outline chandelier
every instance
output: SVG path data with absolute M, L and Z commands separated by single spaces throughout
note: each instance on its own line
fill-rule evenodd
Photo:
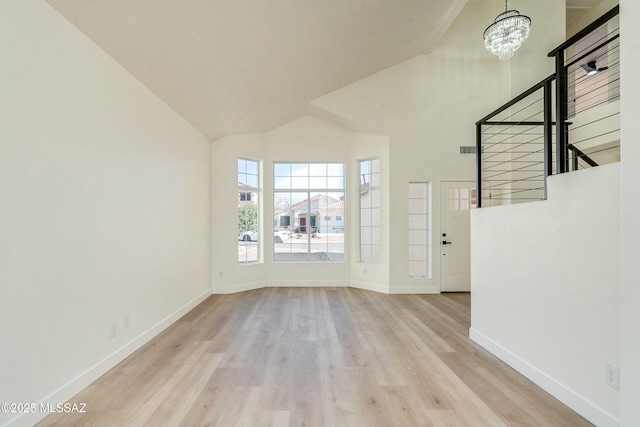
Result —
M 531 19 L 527 16 L 521 15 L 517 10 L 507 10 L 507 0 L 505 0 L 505 11 L 497 16 L 494 21 L 485 31 L 483 35 L 486 49 L 498 56 L 500 60 L 506 60 L 512 57 L 514 53 L 528 37 L 530 31 Z

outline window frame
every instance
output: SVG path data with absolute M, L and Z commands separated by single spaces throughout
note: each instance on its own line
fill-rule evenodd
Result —
M 432 278 L 433 258 L 432 235 L 433 219 L 432 204 L 433 190 L 431 181 L 413 181 L 408 183 L 408 215 L 407 219 L 408 243 L 408 276 L 413 279 L 428 279 Z M 424 186 L 424 197 L 415 197 L 416 195 L 412 189 L 412 185 L 419 185 Z M 417 265 L 421 268 L 424 274 L 412 274 Z M 417 234 L 424 233 L 423 237 Z M 420 201 L 424 200 L 424 206 Z M 424 222 L 420 219 L 424 216 Z M 421 227 L 416 226 L 419 223 Z
M 273 161 L 273 206 L 274 224 L 281 224 L 282 216 L 276 218 L 277 212 L 283 210 L 277 208 L 278 204 L 275 199 L 289 199 L 289 207 L 306 202 L 306 211 L 301 211 L 304 215 L 305 221 L 304 225 L 300 224 L 294 209 L 288 213 L 289 221 L 289 231 L 291 235 L 291 240 L 297 239 L 296 243 L 306 243 L 306 258 L 302 260 L 295 260 L 277 259 L 279 253 L 304 254 L 304 252 L 277 252 L 275 246 L 277 242 L 273 241 L 273 263 L 314 263 L 318 262 L 345 263 L 347 255 L 344 228 L 344 223 L 342 229 L 342 243 L 342 251 L 337 253 L 342 256 L 338 259 L 331 259 L 328 240 L 326 253 L 316 251 L 318 244 L 311 241 L 312 237 L 317 233 L 308 232 L 319 228 L 318 234 L 322 235 L 324 227 L 328 229 L 328 225 L 324 224 L 325 218 L 320 214 L 320 210 L 329 206 L 327 198 L 336 199 L 334 204 L 346 200 L 346 187 L 345 183 L 347 167 L 346 163 L 342 161 Z M 313 199 L 319 196 L 325 198 L 326 206 L 319 208 L 317 212 L 312 212 L 311 207 Z M 306 174 L 294 174 L 293 168 L 297 165 L 303 168 L 306 164 Z M 300 200 L 293 203 L 294 195 L 306 195 Z M 288 182 L 288 185 L 278 185 L 278 179 Z M 322 178 L 326 181 L 324 187 L 317 185 Z M 283 170 L 289 165 L 289 173 L 284 175 Z M 347 216 L 344 207 L 341 215 L 342 219 Z M 325 172 L 322 174 L 317 172 L 324 167 Z M 307 181 L 306 188 L 302 184 L 303 180 Z M 301 236 L 305 236 L 304 242 L 300 242 Z M 339 165 L 340 174 L 335 172 Z M 316 253 L 319 259 L 313 259 Z M 302 227 L 307 228 L 303 233 Z M 339 198 L 333 197 L 337 194 Z M 325 229 L 324 234 L 328 234 Z M 322 257 L 323 253 L 327 257 Z M 336 185 L 339 181 L 340 185 Z
M 239 156 L 236 163 L 237 187 L 238 193 L 237 198 L 238 208 L 237 206 L 238 215 L 237 232 L 238 256 L 237 261 L 240 266 L 262 263 L 262 244 L 260 236 L 262 235 L 262 214 L 261 210 L 262 180 L 262 160 Z M 254 220 L 255 226 L 255 230 L 241 230 L 240 217 L 241 208 L 248 205 L 255 206 L 256 216 Z M 241 180 L 241 176 L 255 178 L 255 186 Z M 246 166 L 250 163 L 255 166 L 255 174 L 252 168 L 250 173 Z M 241 237 L 244 233 L 250 237 L 250 241 L 243 240 Z M 240 162 L 246 162 L 244 171 L 241 171 Z M 255 258 L 253 255 L 249 256 L 249 251 L 253 252 L 255 247 Z M 246 194 L 249 194 L 249 200 L 246 200 Z M 244 260 L 240 257 L 244 251 Z M 254 244 L 253 236 L 256 239 Z
M 360 216 L 359 231 L 359 263 L 376 264 L 381 263 L 381 240 L 382 188 L 382 165 L 380 157 L 375 157 L 358 160 L 359 218 Z M 363 163 L 369 163 L 367 176 L 370 178 L 368 184 L 363 178 Z M 365 191 L 369 194 L 370 203 L 368 207 L 363 207 L 363 192 Z M 377 162 L 377 171 L 374 171 L 374 162 Z M 373 194 L 377 191 L 377 198 L 374 199 Z M 378 175 L 376 180 L 372 179 L 375 174 Z M 377 209 L 377 217 L 375 212 Z

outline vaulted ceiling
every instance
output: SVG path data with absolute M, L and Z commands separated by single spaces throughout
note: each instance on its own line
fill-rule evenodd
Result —
M 422 53 L 430 52 L 467 0 L 139 0 L 47 0 L 52 6 L 188 121 L 210 138 L 216 139 L 224 135 L 265 131 L 305 114 L 308 101 Z
M 432 50 L 467 0 L 46 0 L 58 11 L 178 113 L 212 140 L 225 135 L 266 131 L 305 114 L 309 101 L 403 61 Z M 568 12 L 579 13 L 600 0 L 567 0 Z

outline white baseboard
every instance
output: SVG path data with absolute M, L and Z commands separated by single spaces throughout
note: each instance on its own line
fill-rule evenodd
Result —
M 329 280 L 297 280 L 274 280 L 246 283 L 230 286 L 214 286 L 212 289 L 212 294 L 230 294 L 268 287 L 351 287 L 386 294 L 439 294 L 441 289 L 437 286 L 415 286 L 395 287 L 391 288 L 387 286 L 358 281 L 353 281 L 347 282 L 340 280 L 335 281 Z
M 363 282 L 357 281 L 351 281 L 350 286 L 351 287 L 366 290 L 385 294 L 389 294 L 389 287 L 387 286 L 380 285 Z
M 392 294 L 439 294 L 441 293 L 439 285 L 422 285 L 418 286 L 413 286 L 391 287 L 389 293 Z
M 212 289 L 212 294 L 230 294 L 248 291 L 262 288 L 267 287 L 267 282 L 263 281 L 246 283 L 241 284 L 232 286 L 214 286 Z
M 323 280 L 319 281 L 315 280 L 290 280 L 264 281 L 247 283 L 231 286 L 217 286 L 212 288 L 212 294 L 231 294 L 269 287 L 348 287 L 349 285 L 343 281 L 339 281 Z
M 202 302 L 211 295 L 211 291 L 207 290 L 196 297 L 147 330 L 142 333 L 91 367 L 43 398 L 37 403 L 60 403 L 67 402 L 82 390 L 156 336 Z M 2 427 L 27 427 L 32 426 L 47 416 L 47 413 L 34 412 L 21 414 L 7 423 Z
M 599 407 L 536 367 L 532 365 L 482 333 L 470 327 L 469 332 L 469 338 L 478 344 L 512 367 L 526 377 L 563 403 L 595 425 L 601 427 L 619 427 L 619 419 L 615 416 Z
M 295 280 L 276 280 L 268 281 L 267 284 L 268 287 L 348 287 L 349 283 L 342 280 L 301 280 L 297 279 Z

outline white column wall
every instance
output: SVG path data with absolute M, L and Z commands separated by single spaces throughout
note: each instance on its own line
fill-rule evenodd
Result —
M 210 294 L 210 228 L 209 141 L 168 107 L 47 4 L 40 0 L 0 1 L 0 50 L 3 60 L 0 69 L 0 366 L 0 402 L 64 402 Z M 45 414 L 27 414 L 16 420 L 18 414 L 0 413 L 0 425 L 32 425 Z M 116 324 L 116 336 L 111 338 L 111 323 Z
M 640 20 L 640 3 L 636 0 L 620 0 L 621 19 L 621 143 L 622 189 L 622 255 L 621 260 L 622 278 L 621 309 L 622 313 L 621 334 L 621 352 L 620 425 L 627 427 L 640 426 L 640 347 L 640 241 L 640 166 L 640 106 L 640 83 L 637 72 L 640 65 L 640 28 L 637 24 Z
M 620 167 L 618 163 L 548 178 L 548 201 L 478 209 L 472 212 L 471 232 L 472 244 L 472 312 L 470 336 L 475 340 L 595 424 L 601 426 L 616 426 L 618 417 L 619 392 L 604 383 L 605 364 L 619 365 L 620 224 L 619 209 L 620 196 L 619 185 Z

